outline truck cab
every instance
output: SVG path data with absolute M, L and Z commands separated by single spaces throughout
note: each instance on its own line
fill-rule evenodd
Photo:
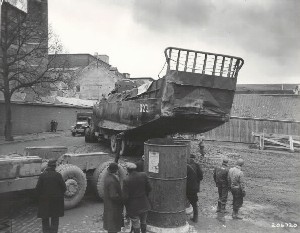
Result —
M 71 133 L 72 131 L 72 136 L 76 136 L 76 134 L 84 135 L 85 133 L 86 128 L 89 126 L 89 120 L 91 119 L 92 113 L 93 112 L 86 112 L 84 113 L 77 113 L 76 119 L 76 123 L 73 127 L 72 125 Z

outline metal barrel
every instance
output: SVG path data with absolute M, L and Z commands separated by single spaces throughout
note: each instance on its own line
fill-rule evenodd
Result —
M 160 228 L 175 228 L 184 226 L 186 223 L 185 203 L 186 197 L 187 155 L 187 144 L 164 139 L 151 139 L 144 143 L 145 167 L 145 172 L 147 173 L 150 182 L 152 186 L 152 190 L 149 196 L 152 209 L 148 212 L 148 224 Z
M 188 159 L 191 153 L 191 140 L 185 139 L 174 139 L 174 141 L 176 144 L 179 143 L 184 143 L 188 146 L 186 148 L 187 150 L 187 157 Z

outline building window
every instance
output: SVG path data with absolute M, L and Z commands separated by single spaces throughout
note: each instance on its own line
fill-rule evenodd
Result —
M 80 85 L 77 85 L 76 88 L 76 92 L 80 92 Z

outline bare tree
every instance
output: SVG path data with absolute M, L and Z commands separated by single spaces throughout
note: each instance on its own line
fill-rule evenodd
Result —
M 48 25 L 37 20 L 32 16 L 6 2 L 3 2 L 1 16 L 2 20 L 1 25 L 1 46 L 2 54 L 0 74 L 0 91 L 4 93 L 5 107 L 5 140 L 13 140 L 12 131 L 12 123 L 11 98 L 14 93 L 28 88 L 37 93 L 40 87 L 54 85 L 59 82 L 64 81 L 65 78 L 63 65 L 55 63 L 55 56 L 48 57 L 48 50 L 55 54 L 61 52 L 62 46 L 58 40 L 52 39 L 48 46 L 48 39 L 52 37 L 53 33 L 48 33 Z M 59 70 L 55 68 L 59 66 Z

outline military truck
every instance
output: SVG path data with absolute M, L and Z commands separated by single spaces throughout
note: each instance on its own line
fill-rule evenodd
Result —
M 76 154 L 67 153 L 67 147 L 59 147 L 53 146 L 49 147 L 27 147 L 25 150 L 25 155 L 13 154 L 0 156 L 0 193 L 4 193 L 17 191 L 34 189 L 36 185 L 39 176 L 45 167 L 49 159 L 57 159 L 57 166 L 56 171 L 62 175 L 67 187 L 64 197 L 64 201 L 65 209 L 69 209 L 75 207 L 83 197 L 89 180 L 94 190 L 100 198 L 103 198 L 103 194 L 104 178 L 107 173 L 107 168 L 112 158 L 106 153 L 100 152 Z M 119 173 L 122 181 L 126 174 L 126 170 L 119 162 Z
M 206 132 L 223 124 L 229 120 L 232 105 L 237 81 L 238 74 L 244 63 L 242 58 L 226 55 L 192 50 L 172 47 L 167 47 L 164 52 L 166 60 L 166 74 L 161 78 L 150 83 L 135 87 L 132 85 L 127 85 L 123 87 L 121 82 L 116 84 L 116 88 L 107 98 L 102 100 L 93 107 L 93 113 L 90 126 L 86 131 L 85 138 L 86 142 L 93 142 L 99 139 L 105 139 L 110 140 L 111 151 L 115 152 L 119 149 L 119 155 L 126 155 L 130 149 L 143 144 L 143 142 L 151 138 L 158 138 L 177 133 L 191 133 L 196 134 Z
M 73 125 L 71 130 L 72 136 L 76 136 L 76 134 L 84 135 L 85 133 L 85 129 L 88 127 L 89 123 L 89 119 L 91 118 L 92 114 L 92 112 L 84 112 L 80 113 L 77 113 L 76 118 L 76 122 L 74 126 Z

